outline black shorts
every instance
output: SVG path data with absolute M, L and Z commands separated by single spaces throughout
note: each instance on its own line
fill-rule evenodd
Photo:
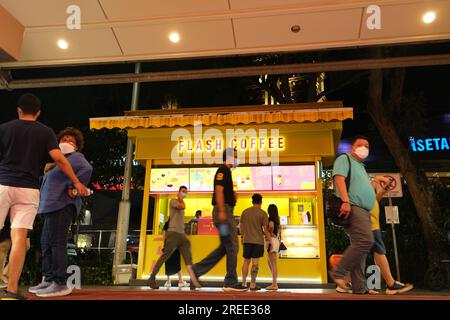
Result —
M 243 246 L 243 255 L 244 259 L 259 258 L 263 257 L 264 255 L 264 245 L 247 243 L 244 243 Z
M 372 254 L 373 252 L 386 255 L 386 251 L 382 236 L 381 230 L 373 230 L 374 239 L 374 243 L 372 248 L 371 250 Z

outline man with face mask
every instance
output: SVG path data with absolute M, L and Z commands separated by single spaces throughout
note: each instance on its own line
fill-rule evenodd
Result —
M 219 232 L 220 242 L 218 247 L 202 260 L 193 266 L 196 276 L 200 277 L 208 272 L 226 255 L 226 273 L 223 290 L 227 292 L 242 292 L 249 289 L 239 284 L 236 270 L 239 245 L 238 240 L 237 224 L 233 216 L 233 212 L 237 199 L 233 187 L 231 168 L 237 167 L 237 151 L 232 148 L 226 148 L 222 156 L 223 163 L 217 170 L 214 179 L 214 191 L 212 201 L 214 207 L 212 215 L 214 223 Z
M 40 284 L 29 288 L 29 292 L 34 293 L 40 297 L 50 297 L 69 295 L 73 289 L 67 287 L 67 266 L 68 260 L 67 253 L 68 233 L 73 219 L 77 216 L 81 209 L 82 201 L 80 197 L 74 197 L 71 191 L 73 187 L 71 181 L 63 173 L 60 169 L 53 164 L 46 165 L 41 191 L 38 213 L 44 215 L 44 224 L 41 235 L 42 267 L 43 280 Z M 85 184 L 89 183 L 93 169 L 82 153 L 80 152 L 83 148 L 84 144 L 84 139 L 82 133 L 77 129 L 69 127 L 58 133 L 57 137 L 60 149 L 71 165 L 78 179 Z
M 340 210 L 341 216 L 349 220 L 349 225 L 344 227 L 346 232 L 350 238 L 350 246 L 347 248 L 338 264 L 330 273 L 331 277 L 338 286 L 337 290 L 340 292 L 350 292 L 345 276 L 350 273 L 352 281 L 351 291 L 356 294 L 376 293 L 376 291 L 368 290 L 366 285 L 365 270 L 365 263 L 367 254 L 370 250 L 374 242 L 374 238 L 371 229 L 370 216 L 369 212 L 373 208 L 375 200 L 375 192 L 371 185 L 370 179 L 365 169 L 363 162 L 368 156 L 369 152 L 369 144 L 367 138 L 360 136 L 356 136 L 352 141 L 350 154 L 340 156 L 335 160 L 333 168 L 333 176 L 335 185 L 336 195 L 343 201 Z M 350 178 L 349 187 L 346 183 L 346 179 L 350 173 Z
M 186 206 L 184 200 L 187 196 L 188 190 L 186 186 L 181 186 L 177 195 L 177 198 L 170 201 L 170 222 L 166 233 L 164 251 L 156 263 L 151 273 L 148 283 L 149 287 L 153 289 L 158 289 L 159 287 L 156 281 L 156 275 L 159 271 L 161 267 L 170 257 L 176 249 L 179 249 L 186 265 L 186 267 L 191 279 L 191 284 L 197 288 L 201 287 L 195 275 L 192 270 L 192 263 L 191 244 L 185 233 L 184 222 L 185 211 Z

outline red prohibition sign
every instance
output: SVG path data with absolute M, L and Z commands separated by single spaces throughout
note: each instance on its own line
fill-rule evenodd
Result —
M 393 181 L 392 184 L 388 185 L 388 189 L 390 190 L 394 190 L 396 188 L 397 184 L 397 183 L 396 179 L 392 176 L 388 175 L 384 175 L 384 177 L 388 178 Z

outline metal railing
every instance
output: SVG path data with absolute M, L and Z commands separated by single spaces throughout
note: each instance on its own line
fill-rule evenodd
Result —
M 78 249 L 91 250 L 113 250 L 115 247 L 115 239 L 116 229 L 112 230 L 80 230 L 77 234 L 75 239 L 75 243 Z M 141 230 L 128 230 L 128 236 L 136 235 L 135 239 L 139 240 Z M 82 236 L 92 236 L 84 239 L 85 245 L 80 245 L 83 241 Z M 146 231 L 147 233 L 151 233 L 151 229 Z

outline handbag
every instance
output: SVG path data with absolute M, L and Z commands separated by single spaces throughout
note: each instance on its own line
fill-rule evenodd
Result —
M 284 244 L 284 243 L 280 241 L 279 250 L 279 252 L 284 251 L 288 250 L 287 249 L 287 248 Z
M 332 224 L 343 227 L 349 225 L 350 223 L 349 219 L 344 217 L 340 216 L 340 209 L 343 202 L 340 198 L 335 195 L 334 190 L 328 189 L 327 192 L 327 201 L 325 209 L 325 214 L 326 218 L 330 219 Z M 347 176 L 345 180 L 348 191 L 350 189 L 351 173 L 351 162 L 348 155 L 346 153 L 345 155 L 347 158 L 349 165 L 349 171 Z

